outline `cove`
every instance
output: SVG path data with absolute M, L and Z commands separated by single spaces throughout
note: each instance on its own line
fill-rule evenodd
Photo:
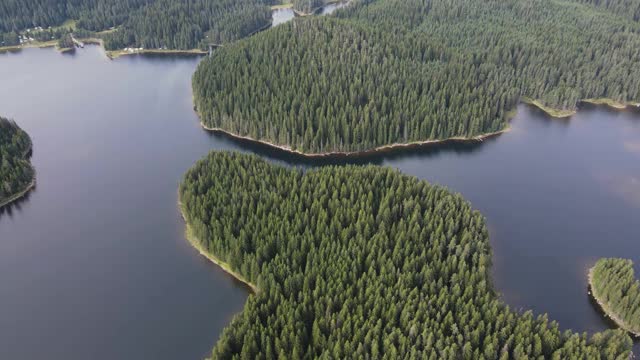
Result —
M 190 80 L 199 58 L 190 57 L 131 56 L 109 61 L 99 47 L 91 46 L 70 55 L 61 55 L 53 49 L 30 49 L 14 54 L 0 54 L 0 113 L 15 120 L 30 134 L 34 145 L 32 162 L 37 172 L 37 187 L 26 198 L 0 213 L 0 348 L 7 359 L 68 358 L 116 359 L 143 358 L 168 359 L 200 359 L 208 354 L 226 323 L 244 306 L 249 289 L 200 256 L 184 239 L 184 225 L 176 205 L 178 184 L 185 171 L 210 150 L 231 150 L 255 153 L 276 163 L 307 168 L 344 160 L 307 160 L 283 152 L 205 132 L 193 111 Z M 509 133 L 475 144 L 449 144 L 362 158 L 352 161 L 389 166 L 457 191 L 486 217 L 491 230 L 494 285 L 509 306 L 546 313 L 563 328 L 592 332 L 609 327 L 587 296 L 587 270 L 601 257 L 631 257 L 638 267 L 640 194 L 640 114 L 585 105 L 569 120 L 551 119 L 535 108 L 520 104 Z

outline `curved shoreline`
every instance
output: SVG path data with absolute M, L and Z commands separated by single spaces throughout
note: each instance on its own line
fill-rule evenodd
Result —
M 35 169 L 31 163 L 29 157 L 30 159 L 33 149 L 33 145 L 32 143 L 24 153 L 22 157 L 27 161 L 29 166 L 33 171 L 33 175 L 31 180 L 24 189 L 13 195 L 8 198 L 0 204 L 0 209 L 22 198 L 33 189 L 35 188 L 36 184 L 36 174 Z
M 221 134 L 237 140 L 246 141 L 265 146 L 309 159 L 333 158 L 361 157 L 381 154 L 403 149 L 408 149 L 450 143 L 477 143 L 510 131 L 510 124 L 501 130 L 483 134 L 473 137 L 463 137 L 461 136 L 442 139 L 419 141 L 404 143 L 397 143 L 375 147 L 367 150 L 351 151 L 336 151 L 312 153 L 306 153 L 302 151 L 293 149 L 289 146 L 285 145 L 280 145 L 264 140 L 259 140 L 249 136 L 245 136 L 217 127 L 209 127 L 205 125 L 199 112 L 196 110 L 202 128 L 208 131 Z M 538 101 L 526 97 L 522 97 L 521 102 L 537 108 L 554 118 L 567 118 L 577 113 L 577 110 L 557 110 L 546 107 Z M 636 107 L 640 108 L 640 103 L 620 103 L 610 99 L 605 98 L 579 100 L 582 102 L 600 106 L 607 106 L 616 110 L 624 110 L 632 107 Z M 515 108 L 512 114 L 506 115 L 509 123 L 515 114 Z
M 588 270 L 588 278 L 589 294 L 595 301 L 599 306 L 603 312 L 605 316 L 612 320 L 618 327 L 624 330 L 630 334 L 634 337 L 640 339 L 640 332 L 636 332 L 635 330 L 629 328 L 623 320 L 616 316 L 613 312 L 609 310 L 608 306 L 602 301 L 599 298 L 596 294 L 594 290 L 593 283 L 593 274 L 594 266 Z
M 246 279 L 240 274 L 232 270 L 228 264 L 204 249 L 200 242 L 194 234 L 192 229 L 186 218 L 179 195 L 178 196 L 178 207 L 182 218 L 185 224 L 185 238 L 189 244 L 208 260 L 219 267 L 225 272 L 244 284 L 249 287 L 254 294 L 257 294 L 259 291 L 258 287 Z
M 18 200 L 22 198 L 33 189 L 34 189 L 36 185 L 35 174 L 34 172 L 34 176 L 30 183 L 21 191 L 15 194 L 4 201 L 4 202 L 0 203 L 0 208 L 3 208 Z
M 212 128 L 207 126 L 201 121 L 200 126 L 207 131 L 222 134 L 234 139 L 245 141 L 267 146 L 274 149 L 282 151 L 309 159 L 357 157 L 368 156 L 391 152 L 403 149 L 415 148 L 448 143 L 476 143 L 481 142 L 489 138 L 495 137 L 511 130 L 509 125 L 501 130 L 472 137 L 454 137 L 443 139 L 429 140 L 404 143 L 397 143 L 379 146 L 368 150 L 352 151 L 335 151 L 319 153 L 307 153 L 293 149 L 289 146 L 279 145 L 263 140 L 259 140 L 248 136 L 244 136 L 219 128 Z
M 538 100 L 522 96 L 521 101 L 526 104 L 533 106 L 544 112 L 549 116 L 555 118 L 567 118 L 576 114 L 579 109 L 572 110 L 558 109 L 546 106 Z M 630 102 L 624 103 L 608 98 L 590 98 L 586 99 L 582 99 L 577 103 L 586 103 L 594 105 L 605 106 L 615 110 L 625 110 L 631 108 L 640 108 L 640 103 Z

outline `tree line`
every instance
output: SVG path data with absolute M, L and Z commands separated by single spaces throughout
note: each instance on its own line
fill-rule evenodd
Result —
M 603 303 L 605 311 L 610 315 L 620 320 L 623 324 L 625 329 L 640 335 L 640 281 L 635 278 L 634 274 L 633 263 L 631 260 L 615 258 L 605 258 L 598 261 L 591 271 L 591 284 L 592 292 L 595 298 Z
M 25 190 L 34 178 L 35 172 L 29 161 L 32 144 L 28 134 L 18 127 L 14 121 L 0 117 L 0 204 L 3 204 L 17 194 Z
M 105 37 L 105 48 L 110 49 L 118 49 L 130 46 L 150 48 L 189 49 L 196 48 L 207 48 L 207 44 L 223 44 L 246 36 L 271 24 L 271 9 L 259 0 L 184 0 L 180 1 L 168 0 L 156 0 L 153 4 L 145 7 L 130 16 L 117 31 Z
M 110 50 L 132 47 L 180 49 L 205 48 L 210 44 L 217 44 L 229 42 L 245 36 L 270 24 L 271 16 L 269 6 L 270 0 L 29 0 L 3 0 L 0 4 L 0 37 L 5 39 L 5 45 L 9 45 L 9 40 L 15 39 L 18 33 L 33 27 L 55 27 L 70 19 L 76 20 L 77 29 L 94 32 L 105 30 L 114 30 L 104 34 L 105 47 Z
M 627 359 L 633 342 L 623 330 L 610 330 L 590 336 L 560 331 L 558 324 L 547 317 L 513 311 L 498 299 L 490 280 L 491 253 L 485 221 L 461 196 L 388 168 L 369 166 L 332 166 L 305 171 L 273 165 L 253 155 L 224 152 L 212 152 L 187 172 L 179 188 L 182 209 L 189 227 L 204 250 L 221 260 L 259 288 L 223 332 L 211 354 L 214 359 L 305 359 L 317 358 L 454 359 Z
M 609 98 L 622 102 L 640 100 L 640 23 L 602 6 L 565 0 L 353 0 L 351 5 L 336 12 L 333 18 L 302 18 L 222 48 L 200 64 L 193 79 L 196 106 L 205 125 L 308 152 L 356 151 L 389 144 L 453 137 L 470 137 L 507 127 L 509 115 L 522 95 L 532 98 L 551 108 L 575 109 L 580 99 Z

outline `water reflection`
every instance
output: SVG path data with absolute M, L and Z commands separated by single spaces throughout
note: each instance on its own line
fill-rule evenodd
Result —
M 346 164 L 361 165 L 370 164 L 381 165 L 387 162 L 392 162 L 396 159 L 400 159 L 412 157 L 425 158 L 435 157 L 442 153 L 450 152 L 457 154 L 471 153 L 485 144 L 491 143 L 497 140 L 499 136 L 491 137 L 481 141 L 464 141 L 466 142 L 453 141 L 396 148 L 385 151 L 352 155 L 339 155 L 324 157 L 308 157 L 287 151 L 265 144 L 231 136 L 224 133 L 214 132 L 208 132 L 210 136 L 218 140 L 224 139 L 244 149 L 268 158 L 291 166 L 314 167 L 328 165 L 342 165 Z
M 32 160 L 38 175 L 38 190 L 0 215 L 0 282 L 4 290 L 0 300 L 0 348 L 8 359 L 59 358 L 118 359 L 122 358 L 187 359 L 204 357 L 233 315 L 242 308 L 248 292 L 190 248 L 183 238 L 184 228 L 176 207 L 176 188 L 186 169 L 212 149 L 251 152 L 276 163 L 307 168 L 332 164 L 372 164 L 388 166 L 462 193 L 487 219 L 494 253 L 493 282 L 511 308 L 546 312 L 564 328 L 593 332 L 610 327 L 591 304 L 586 292 L 586 270 L 601 256 L 633 257 L 639 275 L 639 208 L 627 200 L 637 192 L 638 160 L 633 144 L 640 138 L 640 116 L 634 111 L 618 112 L 601 107 L 581 106 L 583 110 L 567 120 L 552 119 L 528 106 L 520 106 L 510 132 L 481 143 L 448 144 L 394 152 L 353 159 L 306 159 L 267 147 L 203 131 L 193 111 L 190 79 L 199 58 L 131 56 L 110 61 L 97 46 L 77 51 L 74 57 L 61 56 L 52 49 L 27 49 L 20 54 L 0 54 L 0 113 L 15 119 L 33 138 L 35 151 Z
M 0 218 L 6 216 L 10 218 L 14 216 L 19 216 L 22 209 L 22 204 L 28 202 L 33 192 L 37 191 L 37 186 L 34 186 L 32 189 L 19 198 L 15 200 L 10 203 L 0 207 Z

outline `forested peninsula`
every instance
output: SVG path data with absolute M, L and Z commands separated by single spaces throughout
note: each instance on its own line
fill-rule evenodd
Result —
M 547 317 L 513 311 L 499 300 L 490 281 L 491 252 L 485 220 L 461 196 L 388 168 L 372 166 L 331 166 L 305 171 L 273 165 L 253 155 L 224 152 L 212 152 L 187 172 L 179 188 L 182 210 L 193 239 L 200 248 L 259 289 L 248 300 L 243 311 L 232 320 L 213 349 L 212 359 L 268 359 L 275 358 L 504 359 L 544 358 L 555 359 L 628 359 L 633 343 L 623 330 L 610 330 L 590 336 L 559 331 L 558 324 Z
M 640 281 L 635 278 L 632 260 L 614 258 L 599 259 L 594 268 L 591 268 L 588 275 L 591 294 L 606 315 L 610 318 L 621 328 L 633 334 L 637 337 L 640 337 Z
M 29 162 L 29 158 L 31 154 L 32 144 L 28 134 L 18 127 L 14 121 L 0 117 L 0 207 L 4 206 L 26 194 L 35 184 L 35 171 Z
M 205 126 L 305 153 L 360 152 L 387 145 L 453 138 L 472 138 L 508 127 L 509 114 L 523 98 L 533 99 L 537 105 L 556 115 L 572 114 L 582 99 L 609 100 L 622 105 L 640 102 L 640 22 L 633 16 L 635 5 L 622 0 L 611 0 L 606 7 L 598 2 L 563 0 L 356 0 L 330 17 L 304 17 L 222 48 L 200 64 L 193 78 L 195 105 Z
M 0 48 L 6 48 L 35 45 L 51 46 L 72 31 L 78 38 L 101 42 L 107 51 L 126 50 L 114 54 L 122 54 L 133 49 L 137 52 L 145 51 L 206 50 L 211 45 L 217 45 L 233 41 L 251 34 L 270 25 L 271 21 L 270 1 L 256 0 L 3 0 L 0 4 Z

